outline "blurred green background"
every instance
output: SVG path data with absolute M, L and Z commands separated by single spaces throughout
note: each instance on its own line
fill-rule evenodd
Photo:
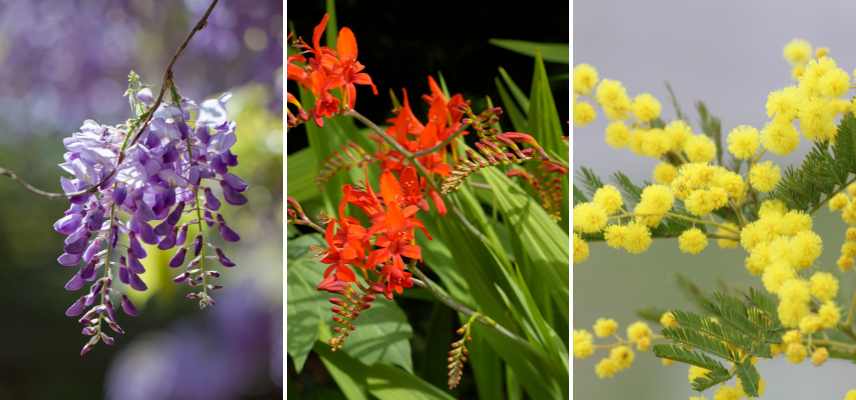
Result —
M 142 314 L 137 318 L 119 317 L 127 334 L 118 338 L 116 347 L 99 346 L 82 360 L 78 353 L 85 340 L 76 319 L 64 317 L 64 310 L 80 295 L 64 291 L 63 286 L 73 272 L 56 263 L 64 238 L 51 228 L 67 207 L 66 200 L 49 200 L 32 194 L 5 177 L 0 180 L 0 303 L 4 311 L 0 342 L 0 399 L 178 399 L 281 398 L 282 388 L 282 98 L 282 2 L 276 0 L 247 3 L 220 1 L 206 29 L 196 37 L 174 70 L 181 94 L 199 101 L 230 91 L 234 94 L 227 106 L 229 117 L 237 122 L 238 143 L 233 150 L 241 161 L 234 172 L 248 181 L 248 205 L 227 208 L 226 215 L 243 239 L 224 248 L 239 266 L 224 272 L 217 307 L 204 311 L 183 298 L 186 289 L 170 282 L 177 272 L 166 267 L 169 254 L 150 254 L 143 277 L 150 290 L 133 297 Z M 0 2 L 0 59 L 5 63 L 0 85 L 7 88 L 0 103 L 14 102 L 16 108 L 0 111 L 0 163 L 44 190 L 58 191 L 63 148 L 61 140 L 79 128 L 85 117 L 115 125 L 131 115 L 122 87 L 131 68 L 157 89 L 166 63 L 209 2 L 190 0 L 165 3 L 138 0 L 116 1 L 62 1 Z M 70 64 L 48 64 L 58 53 L 68 57 Z M 52 103 L 38 113 L 20 113 Z M 55 79 L 61 68 L 63 79 Z M 40 23 L 27 23 L 36 17 Z

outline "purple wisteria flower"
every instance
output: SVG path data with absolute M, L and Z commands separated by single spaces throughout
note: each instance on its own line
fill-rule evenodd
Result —
M 175 282 L 187 284 L 194 289 L 186 295 L 204 307 L 215 304 L 210 292 L 221 287 L 213 282 L 220 275 L 213 267 L 215 262 L 227 267 L 235 266 L 222 249 L 212 244 L 209 234 L 216 231 L 224 241 L 235 242 L 241 238 L 227 223 L 221 212 L 221 198 L 230 205 L 245 205 L 247 184 L 228 170 L 238 164 L 238 157 L 230 151 L 237 140 L 235 122 L 228 119 L 225 105 L 229 98 L 229 94 L 197 104 L 190 99 L 181 99 L 178 104 L 160 103 L 144 130 L 136 134 L 154 100 L 150 89 L 138 87 L 130 101 L 140 115 L 125 124 L 110 127 L 87 119 L 79 131 L 63 141 L 67 151 L 60 167 L 72 176 L 61 178 L 62 189 L 70 196 L 70 207 L 54 225 L 56 231 L 66 236 L 63 252 L 57 259 L 62 266 L 79 268 L 64 287 L 70 291 L 78 291 L 88 284 L 90 289 L 67 309 L 66 316 L 77 317 L 83 326 L 82 333 L 90 338 L 81 351 L 82 356 L 100 341 L 110 345 L 115 341 L 103 328 L 105 323 L 114 333 L 122 334 L 123 330 L 117 321 L 116 308 L 131 316 L 137 315 L 137 309 L 124 293 L 130 289 L 144 291 L 148 288 L 139 275 L 146 271 L 142 262 L 148 254 L 143 244 L 156 246 L 161 250 L 177 249 L 169 263 L 172 268 L 184 267 L 184 271 L 175 278 Z

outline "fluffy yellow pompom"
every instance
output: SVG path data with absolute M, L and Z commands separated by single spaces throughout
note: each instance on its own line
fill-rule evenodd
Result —
M 811 356 L 811 363 L 816 366 L 819 366 L 825 363 L 829 357 L 829 353 L 827 349 L 822 347 L 816 349 Z
M 760 143 L 760 138 L 757 129 L 747 125 L 740 125 L 733 129 L 729 134 L 727 140 L 729 152 L 737 159 L 748 159 L 755 155 Z
M 679 247 L 682 252 L 692 254 L 698 254 L 706 248 L 708 244 L 707 236 L 698 228 L 692 228 L 684 231 L 678 238 Z
M 792 343 L 787 345 L 785 352 L 786 357 L 791 363 L 798 364 L 805 360 L 807 356 L 807 348 L 800 343 Z
M 601 360 L 596 364 L 595 368 L 595 372 L 599 379 L 604 379 L 611 378 L 621 370 L 621 368 L 618 363 L 614 360 L 608 357 Z
M 839 286 L 838 279 L 830 273 L 824 272 L 815 272 L 810 279 L 811 294 L 816 298 L 822 302 L 833 300 L 837 297 Z
M 693 135 L 686 140 L 683 150 L 690 162 L 710 162 L 716 157 L 716 145 L 709 137 L 702 135 Z
M 628 146 L 630 139 L 630 131 L 623 121 L 614 121 L 607 126 L 605 130 L 605 140 L 608 145 L 615 148 L 623 148 Z
M 678 173 L 677 168 L 673 165 L 669 163 L 665 162 L 661 162 L 654 168 L 653 173 L 653 178 L 656 183 L 665 185 L 670 183 L 674 180 Z
M 765 161 L 753 165 L 749 173 L 749 182 L 752 187 L 759 192 L 766 193 L 771 191 L 775 188 L 779 181 L 781 176 L 781 172 L 780 167 L 776 165 L 771 161 Z
M 765 106 L 767 114 L 770 118 L 775 118 L 784 121 L 791 121 L 796 117 L 798 110 L 798 102 L 799 98 L 796 87 L 790 86 L 781 90 L 770 92 Z
M 599 75 L 597 70 L 593 66 L 583 63 L 575 66 L 573 70 L 573 87 L 574 93 L 581 95 L 589 95 L 599 80 Z
M 589 255 L 589 247 L 586 241 L 581 238 L 577 233 L 573 233 L 573 258 L 574 264 L 579 264 L 584 262 L 588 259 Z
M 631 348 L 627 346 L 622 345 L 614 348 L 610 351 L 609 358 L 615 361 L 621 369 L 625 369 L 630 367 L 635 358 L 635 355 Z
M 823 304 L 818 310 L 818 315 L 820 318 L 822 328 L 827 329 L 837 326 L 840 320 L 841 316 L 841 312 L 839 307 L 832 301 L 828 301 Z
M 822 251 L 822 239 L 815 232 L 809 231 L 800 231 L 792 239 L 790 245 L 790 260 L 797 268 L 808 268 L 820 255 Z
M 608 216 L 605 210 L 600 206 L 590 202 L 580 203 L 573 208 L 573 221 L 574 231 L 588 233 L 594 233 L 600 231 L 607 223 Z
M 800 64 L 808 62 L 812 55 L 812 46 L 808 41 L 801 39 L 793 39 L 784 46 L 783 55 L 786 60 L 792 64 Z
M 625 250 L 632 254 L 638 254 L 647 250 L 650 246 L 652 242 L 651 233 L 647 226 L 639 223 L 631 223 L 626 226 L 624 239 L 622 246 Z
M 786 155 L 794 151 L 799 143 L 799 134 L 790 122 L 781 120 L 777 118 L 765 126 L 761 132 L 761 143 L 766 149 L 777 155 Z
M 831 211 L 840 211 L 848 205 L 850 201 L 848 196 L 843 193 L 838 193 L 832 197 L 829 201 L 829 207 Z
M 856 400 L 856 390 L 851 390 L 847 392 L 844 400 Z
M 819 83 L 821 95 L 835 97 L 839 97 L 847 93 L 850 87 L 850 77 L 847 72 L 839 68 L 835 68 L 824 74 Z
M 666 312 L 661 315 L 659 320 L 660 324 L 664 327 L 669 328 L 673 328 L 678 326 L 678 323 L 673 313 L 671 312 Z
M 674 202 L 674 196 L 670 187 L 662 185 L 650 185 L 644 188 L 641 194 L 641 199 L 634 209 L 634 214 L 636 214 L 636 221 L 651 227 L 656 226 L 671 208 Z
M 623 205 L 622 197 L 620 191 L 615 186 L 609 185 L 604 185 L 595 192 L 593 198 L 593 202 L 600 207 L 610 216 L 620 210 Z
M 632 104 L 632 111 L 636 118 L 643 122 L 647 122 L 659 117 L 661 110 L 661 104 L 654 96 L 648 93 L 643 93 L 635 97 Z
M 598 85 L 596 90 L 595 97 L 598 102 L 602 107 L 607 118 L 611 120 L 623 120 L 627 118 L 630 110 L 631 104 L 630 99 L 625 88 L 622 83 L 614 80 L 607 79 L 603 79 Z
M 740 400 L 743 396 L 743 391 L 735 387 L 727 386 L 722 386 L 718 388 L 714 395 L 713 400 Z
M 784 284 L 785 283 L 795 278 L 796 274 L 793 268 L 784 261 L 779 261 L 773 263 L 765 268 L 762 277 L 762 282 L 767 290 L 772 293 L 778 293 Z
M 618 327 L 618 323 L 614 319 L 604 318 L 598 318 L 593 326 L 593 330 L 596 336 L 601 338 L 610 336 L 614 335 L 617 331 Z
M 574 126 L 579 127 L 583 127 L 588 125 L 595 120 L 596 116 L 596 111 L 592 105 L 587 102 L 583 101 L 578 101 L 573 104 L 574 110 Z
M 591 356 L 594 352 L 593 338 L 590 332 L 583 330 L 573 330 L 573 351 L 575 358 L 585 359 Z
M 627 327 L 627 334 L 628 340 L 636 344 L 638 350 L 645 351 L 650 345 L 652 332 L 649 326 L 645 322 L 637 321 Z
M 685 122 L 681 120 L 675 120 L 665 126 L 664 130 L 669 137 L 672 145 L 672 151 L 681 151 L 686 141 L 692 134 L 692 128 Z

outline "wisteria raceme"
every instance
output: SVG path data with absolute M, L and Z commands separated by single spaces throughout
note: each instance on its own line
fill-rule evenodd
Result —
M 64 288 L 75 292 L 90 284 L 89 291 L 73 303 L 65 312 L 68 317 L 79 317 L 83 334 L 91 337 L 80 353 L 84 355 L 100 341 L 110 345 L 115 341 L 103 328 L 104 323 L 115 333 L 123 334 L 115 312 L 116 304 L 128 315 L 137 316 L 137 309 L 124 293 L 130 289 L 144 291 L 148 288 L 139 275 L 146 271 L 142 261 L 149 255 L 143 243 L 164 250 L 177 249 L 169 262 L 170 268 L 186 267 L 174 282 L 187 284 L 194 289 L 186 297 L 198 301 L 201 308 L 215 303 L 209 291 L 221 288 L 212 281 L 220 275 L 209 262 L 217 260 L 224 267 L 236 266 L 222 250 L 213 244 L 205 227 L 216 228 L 223 240 L 236 243 L 240 238 L 223 217 L 221 199 L 231 205 L 245 205 L 247 184 L 228 170 L 238 164 L 238 158 L 230 149 L 237 142 L 235 122 L 228 119 L 225 105 L 231 95 L 226 94 L 217 99 L 206 100 L 198 104 L 185 97 L 174 103 L 160 103 L 144 130 L 137 132 L 144 113 L 122 125 L 108 126 L 87 119 L 79 131 L 63 141 L 67 151 L 60 167 L 72 176 L 61 178 L 62 189 L 70 196 L 70 207 L 54 226 L 56 231 L 66 236 L 64 250 L 57 260 L 62 266 L 79 268 Z M 131 103 L 138 112 L 152 107 L 155 101 L 149 88 L 135 87 L 132 73 Z

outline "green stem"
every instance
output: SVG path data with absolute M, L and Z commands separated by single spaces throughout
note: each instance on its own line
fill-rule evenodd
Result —
M 495 330 L 501 334 L 528 347 L 529 343 L 489 317 L 468 307 L 454 299 L 428 277 L 412 262 L 409 269 L 418 277 L 436 298 L 451 308 L 465 315 L 470 317 L 470 322 L 474 319 L 486 326 Z

